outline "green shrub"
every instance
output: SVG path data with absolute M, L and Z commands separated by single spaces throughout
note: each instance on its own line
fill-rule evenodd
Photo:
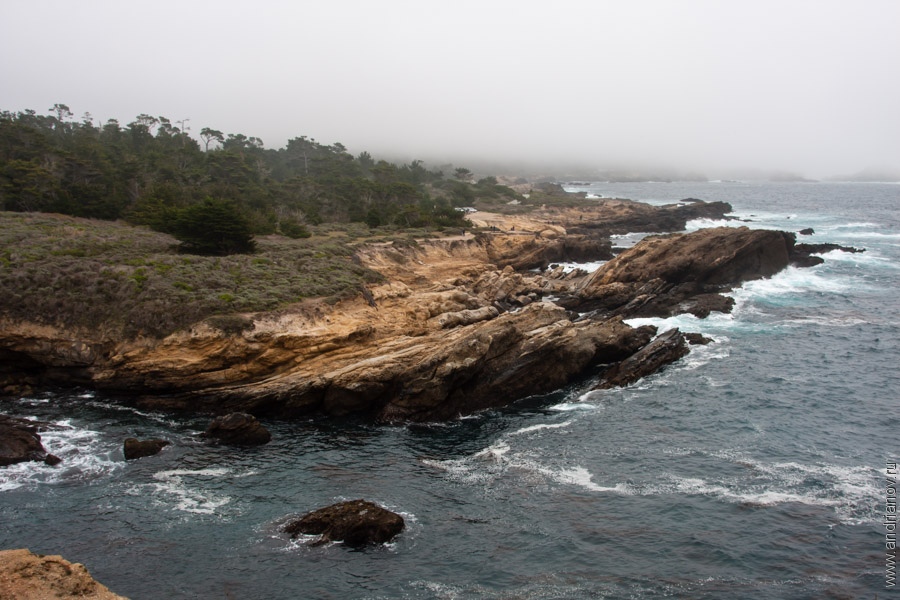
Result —
M 172 235 L 181 242 L 182 251 L 202 255 L 223 255 L 254 252 L 256 247 L 249 223 L 233 202 L 208 198 L 201 203 L 190 206 L 177 212 L 172 228 Z

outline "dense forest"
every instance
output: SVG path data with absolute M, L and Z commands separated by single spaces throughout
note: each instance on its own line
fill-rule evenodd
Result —
M 267 149 L 259 138 L 202 127 L 197 141 L 185 131 L 185 122 L 142 114 L 124 126 L 114 119 L 97 125 L 88 112 L 78 121 L 67 105 L 55 104 L 45 116 L 32 110 L 0 112 L 0 211 L 51 212 L 89 218 L 124 221 L 174 235 L 186 249 L 215 255 L 253 250 L 253 236 L 275 234 L 294 238 L 310 236 L 310 227 L 324 223 L 364 223 L 370 227 L 437 228 L 465 226 L 465 213 L 456 209 L 471 205 L 478 199 L 505 203 L 522 197 L 490 176 L 473 182 L 470 170 L 456 167 L 448 176 L 417 160 L 399 165 L 376 159 L 365 151 L 353 157 L 341 143 L 325 145 L 304 136 L 290 139 L 284 149 Z

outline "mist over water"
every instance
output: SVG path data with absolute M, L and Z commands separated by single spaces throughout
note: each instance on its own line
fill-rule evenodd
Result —
M 788 270 L 733 291 L 737 303 L 733 314 L 651 320 L 655 325 L 700 332 L 714 340 L 663 371 L 621 390 L 591 391 L 592 377 L 555 392 L 453 422 L 383 427 L 341 419 L 266 423 L 275 437 L 266 447 L 240 450 L 203 443 L 198 437 L 207 419 L 138 411 L 111 397 L 67 391 L 2 402 L 2 412 L 56 422 L 60 427 L 43 437 L 48 450 L 64 459 L 58 468 L 37 464 L 0 469 L 0 548 L 22 547 L 83 562 L 102 583 L 131 598 L 314 597 L 379 598 L 641 598 L 645 597 L 764 598 L 873 597 L 884 589 L 884 464 L 900 452 L 896 439 L 900 309 L 894 296 L 900 284 L 900 186 L 868 184 L 593 184 L 591 193 L 670 202 L 687 197 L 730 201 L 745 225 L 796 230 L 812 226 L 817 233 L 800 241 L 831 242 L 867 248 L 863 254 L 827 253 L 824 265 Z M 403 514 L 408 528 L 391 544 L 357 551 L 335 544 L 312 548 L 279 532 L 287 518 L 336 501 L 362 496 Z M 174 443 L 159 455 L 125 463 L 120 444 L 129 436 L 166 438 Z

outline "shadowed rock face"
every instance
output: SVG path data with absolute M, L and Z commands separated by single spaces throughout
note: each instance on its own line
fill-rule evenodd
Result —
M 672 329 L 662 334 L 634 354 L 613 366 L 604 373 L 599 384 L 593 389 L 607 389 L 615 387 L 623 387 L 631 384 L 648 375 L 655 373 L 663 367 L 676 361 L 689 353 L 688 344 L 683 334 L 677 329 Z
M 390 541 L 403 530 L 405 523 L 402 517 L 373 503 L 361 499 L 336 504 L 314 511 L 287 525 L 283 530 L 293 537 L 301 534 L 320 535 L 319 543 L 330 541 L 340 541 L 349 546 L 360 546 L 385 543 Z

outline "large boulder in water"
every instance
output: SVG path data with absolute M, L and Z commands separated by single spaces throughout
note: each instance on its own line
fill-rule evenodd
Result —
M 131 460 L 158 454 L 164 447 L 171 443 L 161 439 L 156 439 L 140 440 L 136 438 L 127 438 L 124 442 L 123 447 L 124 459 Z
M 271 439 L 271 434 L 256 418 L 249 414 L 237 412 L 215 418 L 209 425 L 202 437 L 212 438 L 229 445 L 242 445 L 249 446 L 267 444 Z
M 47 556 L 33 553 L 26 549 L 0 550 L 0 599 L 35 600 L 77 598 L 83 600 L 127 600 L 127 598 L 115 594 L 94 579 L 82 564 L 72 563 L 57 555 Z
M 284 531 L 294 537 L 300 534 L 320 535 L 319 542 L 338 541 L 350 546 L 360 546 L 385 543 L 391 540 L 403 530 L 405 523 L 401 516 L 366 500 L 359 499 L 340 503 L 313 511 L 285 526 Z
M 58 464 L 61 460 L 51 454 L 47 453 L 41 441 L 41 437 L 38 432 L 42 424 L 5 415 L 0 415 L 0 467 L 27 461 L 42 461 L 50 465 Z

